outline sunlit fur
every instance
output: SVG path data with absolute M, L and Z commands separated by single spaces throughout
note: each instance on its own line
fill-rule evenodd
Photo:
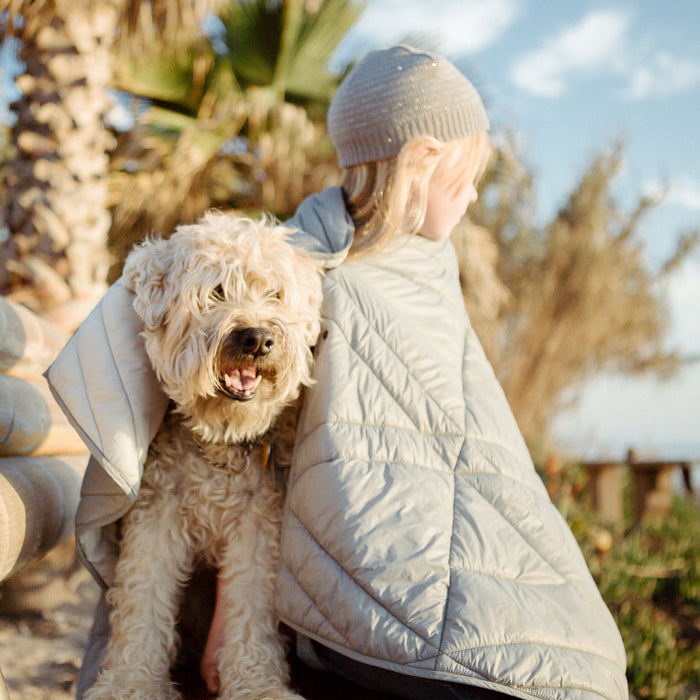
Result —
M 297 396 L 301 385 L 310 381 L 311 348 L 318 334 L 321 287 L 319 266 L 291 247 L 285 229 L 265 220 L 257 221 L 211 212 L 198 224 L 180 227 L 168 240 L 149 240 L 130 253 L 123 275 L 136 293 L 135 308 L 143 320 L 146 349 L 164 389 L 174 404 L 150 448 L 137 500 L 125 517 L 114 586 L 109 591 L 111 635 L 99 677 L 85 700 L 151 700 L 181 697 L 168 674 L 179 644 L 175 628 L 182 590 L 197 560 L 202 558 L 217 567 L 227 582 L 224 642 L 219 655 L 220 698 L 299 698 L 287 687 L 288 670 L 272 604 L 281 519 L 282 500 L 268 469 L 262 469 L 263 435 L 284 406 Z M 252 399 L 238 402 L 220 391 L 220 346 L 233 330 L 244 326 L 264 327 L 272 331 L 273 347 L 260 361 L 263 377 Z
M 281 406 L 296 397 L 301 384 L 308 384 L 311 349 L 319 330 L 320 280 L 316 264 L 293 249 L 287 239 L 289 231 L 283 227 L 211 211 L 197 224 L 180 227 L 168 240 L 149 240 L 131 253 L 125 264 L 124 276 L 136 292 L 135 309 L 145 322 L 144 334 L 146 349 L 164 390 L 186 417 L 192 430 L 206 441 L 233 442 L 252 439 L 264 431 Z M 265 374 L 253 402 L 239 403 L 220 395 L 217 356 L 221 340 L 235 328 L 266 326 L 274 336 L 274 375 Z

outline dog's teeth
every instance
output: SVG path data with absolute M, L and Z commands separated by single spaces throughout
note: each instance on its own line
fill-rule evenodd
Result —
M 228 372 L 223 372 L 223 382 L 225 390 L 237 398 L 243 399 L 252 398 L 263 377 L 258 374 L 254 365 L 234 369 Z

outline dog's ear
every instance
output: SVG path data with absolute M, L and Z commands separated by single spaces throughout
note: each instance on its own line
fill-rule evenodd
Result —
M 173 262 L 172 244 L 168 239 L 156 238 L 150 238 L 135 247 L 129 254 L 124 265 L 123 276 L 128 286 L 135 294 L 134 308 L 145 324 L 146 330 L 153 330 L 162 325 L 170 296 L 168 289 L 168 274 L 172 272 Z

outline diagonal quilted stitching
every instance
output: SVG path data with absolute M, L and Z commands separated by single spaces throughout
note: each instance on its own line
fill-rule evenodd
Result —
M 459 435 L 464 437 L 464 430 L 449 413 L 444 410 L 439 402 L 431 392 L 408 366 L 405 361 L 374 326 L 370 324 L 368 317 L 363 313 L 355 295 L 351 293 L 351 289 L 345 284 L 341 285 L 337 279 L 331 287 L 343 293 L 343 298 L 354 307 L 356 313 L 366 321 L 366 329 L 372 332 L 374 339 L 380 341 L 382 345 L 391 355 L 396 364 L 402 366 L 406 374 L 414 383 L 420 387 L 426 399 L 430 401 L 432 407 L 442 414 L 455 428 L 454 436 Z M 348 348 L 362 361 L 396 404 L 413 424 L 418 432 L 422 432 L 417 419 L 410 410 L 410 406 L 401 400 L 401 396 L 388 385 L 377 370 L 372 357 L 364 356 L 352 345 L 346 328 L 340 326 L 336 321 L 336 325 L 346 340 Z
M 348 579 L 364 593 L 367 597 L 371 599 L 389 615 L 401 626 L 409 631 L 417 638 L 437 652 L 438 648 L 405 621 L 399 618 L 380 600 L 376 598 L 372 591 L 366 588 L 358 581 L 353 577 L 348 575 Z M 309 543 L 317 549 L 321 551 L 333 565 L 345 573 L 344 569 L 340 563 L 312 535 L 304 525 L 304 521 L 290 507 L 289 512 L 303 525 L 303 532 L 308 538 Z M 308 591 L 302 587 L 298 576 L 294 575 L 294 578 L 298 586 L 310 600 L 315 601 Z M 334 625 L 331 625 L 338 633 L 341 637 L 346 638 Z M 314 609 L 323 614 L 318 607 L 314 602 Z M 327 616 L 323 615 L 326 620 Z M 284 564 L 289 568 L 288 564 Z

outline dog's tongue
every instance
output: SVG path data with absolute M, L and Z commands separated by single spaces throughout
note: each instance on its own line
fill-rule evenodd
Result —
M 259 381 L 257 375 L 256 365 L 252 364 L 246 366 L 238 367 L 228 372 L 224 375 L 227 389 L 237 392 L 244 393 L 254 389 Z

